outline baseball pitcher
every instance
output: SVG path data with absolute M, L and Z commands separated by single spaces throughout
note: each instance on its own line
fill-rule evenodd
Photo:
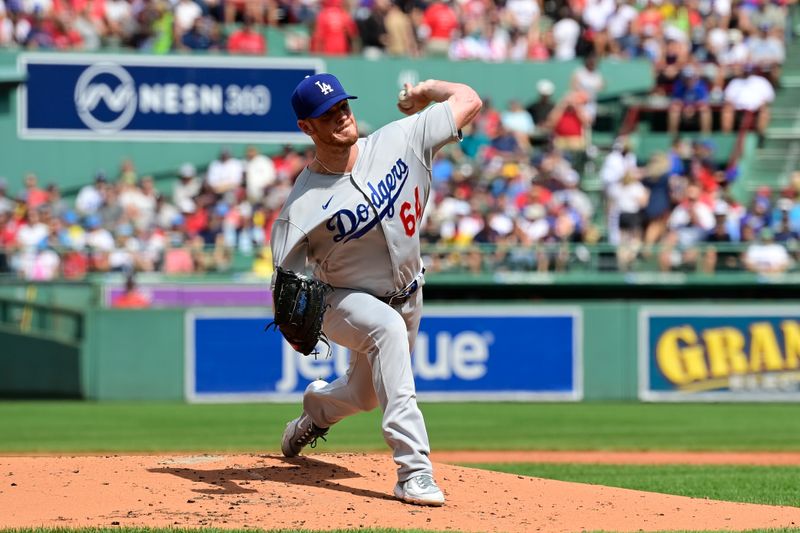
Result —
M 423 269 L 418 232 L 430 191 L 432 156 L 443 146 L 460 138 L 460 129 L 475 117 L 482 105 L 477 93 L 466 85 L 435 80 L 405 86 L 396 105 L 405 116 L 360 140 L 350 102 L 352 98 L 332 74 L 318 74 L 301 80 L 291 97 L 299 128 L 313 140 L 317 153 L 312 163 L 301 172 L 273 228 L 271 239 L 276 270 L 273 286 L 276 325 L 296 350 L 309 354 L 321 337 L 351 349 L 348 373 L 332 382 L 313 381 L 304 392 L 302 415 L 288 423 L 282 439 L 282 451 L 287 458 L 298 455 L 303 447 L 326 435 L 330 427 L 345 417 L 380 406 L 383 412 L 382 432 L 398 466 L 394 496 L 408 503 L 437 506 L 444 504 L 444 495 L 434 481 L 427 433 L 423 417 L 417 405 L 411 358 L 422 311 Z

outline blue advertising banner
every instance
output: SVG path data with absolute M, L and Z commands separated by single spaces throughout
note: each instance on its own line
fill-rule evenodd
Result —
M 800 399 L 800 306 L 689 306 L 682 307 L 650 307 L 641 309 L 639 319 L 639 398 L 648 401 L 786 401 Z
M 235 140 L 257 142 L 285 142 L 302 141 L 305 136 L 297 129 L 295 116 L 289 103 L 292 90 L 301 79 L 324 69 L 322 62 L 315 59 L 299 59 L 212 57 L 99 55 L 21 54 L 18 59 L 20 71 L 26 73 L 27 82 L 19 87 L 19 134 L 21 138 L 101 140 L 183 141 L 188 140 Z
M 466 310 L 449 307 L 426 306 L 412 360 L 419 398 L 431 401 L 464 400 L 578 400 L 582 398 L 581 312 L 579 308 L 550 307 L 542 308 L 507 306 L 489 306 Z M 272 316 L 217 310 L 187 312 L 186 335 L 186 396 L 188 401 L 282 401 L 299 399 L 308 384 L 315 379 L 333 380 L 346 373 L 349 361 L 348 350 L 334 344 L 331 358 L 304 356 L 294 351 L 277 332 L 262 332 Z

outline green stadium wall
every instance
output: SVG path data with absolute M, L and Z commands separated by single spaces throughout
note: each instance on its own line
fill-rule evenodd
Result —
M 44 332 L 40 329 L 23 334 L 0 324 L 0 396 L 47 396 L 76 397 L 104 401 L 146 400 L 151 401 L 183 401 L 186 397 L 185 371 L 187 314 L 194 310 L 178 308 L 170 309 L 127 310 L 90 307 L 84 310 L 84 337 L 82 341 L 64 341 L 64 332 Z M 676 324 L 701 328 L 703 319 L 685 319 L 681 316 L 731 316 L 732 323 L 748 338 L 750 328 L 766 319 L 774 321 L 771 335 L 780 334 L 781 320 L 797 321 L 800 311 L 797 300 L 768 305 L 754 301 L 725 301 L 724 307 L 711 301 L 620 300 L 590 301 L 585 300 L 536 305 L 537 311 L 547 316 L 549 307 L 555 311 L 573 307 L 581 312 L 580 344 L 582 352 L 583 399 L 589 401 L 633 401 L 640 397 L 639 380 L 639 344 L 640 312 L 645 308 L 678 315 Z M 791 357 L 800 359 L 800 336 L 789 346 L 788 339 L 784 352 L 776 352 L 775 357 L 784 357 L 789 371 Z M 217 308 L 216 312 L 236 316 L 269 313 L 264 309 Z M 511 317 L 519 303 L 499 302 L 482 302 L 477 305 L 508 306 Z M 501 353 L 492 357 L 520 357 L 518 353 Z M 464 308 L 466 302 L 449 306 Z M 282 363 L 276 355 L 275 366 Z
M 28 395 L 41 391 L 37 380 L 23 379 L 14 387 L 8 386 L 9 375 L 18 376 L 25 374 L 39 375 L 42 365 L 54 365 L 51 374 L 64 376 L 63 383 L 51 380 L 53 393 L 68 391 L 73 395 L 93 400 L 146 400 L 179 401 L 184 399 L 185 309 L 127 310 L 91 308 L 86 310 L 85 321 L 86 337 L 82 351 L 67 343 L 44 343 L 35 336 L 14 335 L 13 342 L 6 343 L 6 336 L 1 336 L 4 357 L 0 358 L 0 386 L 0 391 Z M 588 400 L 631 400 L 636 398 L 636 316 L 639 304 L 620 302 L 588 302 L 579 305 L 583 313 L 583 335 L 584 398 Z M 80 391 L 74 387 L 79 374 Z M 548 305 L 542 305 L 541 309 L 546 312 Z M 504 357 L 517 357 L 514 353 Z M 62 357 L 62 353 L 73 354 Z
M 230 142 L 223 137 L 215 142 L 95 142 L 79 141 L 25 140 L 18 138 L 16 81 L 12 75 L 4 81 L 0 75 L 0 174 L 8 179 L 12 194 L 21 188 L 23 176 L 29 172 L 35 172 L 43 183 L 55 182 L 68 192 L 91 181 L 96 171 L 102 169 L 115 178 L 121 161 L 129 157 L 135 162 L 140 175 L 151 174 L 157 177 L 172 177 L 182 162 L 190 161 L 201 166 L 217 157 L 221 145 L 231 146 L 236 156 L 243 153 L 243 143 Z M 519 63 L 504 63 L 456 62 L 432 59 L 384 59 L 378 62 L 356 57 L 341 59 L 324 59 L 325 68 L 337 74 L 349 91 L 359 96 L 355 109 L 359 120 L 374 128 L 400 117 L 393 103 L 402 83 L 434 78 L 469 83 L 483 96 L 490 96 L 495 106 L 502 109 L 508 100 L 517 99 L 525 103 L 535 98 L 535 83 L 542 78 L 552 79 L 557 89 L 556 97 L 568 88 L 569 78 L 579 62 Z M 652 85 L 651 65 L 646 61 L 619 62 L 608 60 L 599 66 L 607 81 L 607 86 L 600 97 L 606 98 L 647 91 Z M 0 52 L 0 73 L 15 70 L 18 53 L 10 51 Z M 278 150 L 275 144 L 260 144 L 261 149 L 268 154 Z M 99 59 L 108 54 L 97 54 Z
M 80 371 L 81 345 L 65 342 L 34 333 L 22 333 L 0 325 L 0 397 L 33 397 L 80 398 L 84 396 Z

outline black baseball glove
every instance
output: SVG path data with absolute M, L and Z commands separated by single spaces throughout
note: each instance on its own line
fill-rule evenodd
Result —
M 295 350 L 305 355 L 315 353 L 315 346 L 320 340 L 326 344 L 330 350 L 330 345 L 322 330 L 323 317 L 327 307 L 325 301 L 327 293 L 333 290 L 331 286 L 316 279 L 278 267 L 273 292 L 274 321 L 266 327 L 274 326 L 278 328 L 284 337 Z

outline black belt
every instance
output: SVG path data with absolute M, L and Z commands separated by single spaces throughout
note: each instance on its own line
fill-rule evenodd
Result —
M 420 287 L 420 281 L 425 271 L 424 267 L 418 276 L 410 284 L 400 291 L 392 295 L 381 297 L 377 297 L 378 299 L 391 306 L 396 306 L 404 304 Z

